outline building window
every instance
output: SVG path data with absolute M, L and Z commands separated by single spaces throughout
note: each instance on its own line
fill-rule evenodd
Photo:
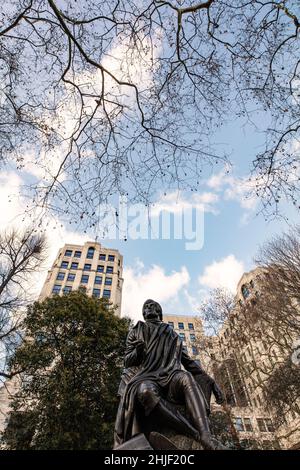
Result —
M 241 289 L 242 293 L 242 294 L 245 300 L 248 296 L 249 298 L 250 292 L 246 285 L 243 285 Z
M 104 289 L 103 292 L 103 297 L 110 298 L 111 295 L 111 291 L 108 289 Z
M 271 441 L 267 440 L 263 440 L 262 443 L 262 449 L 264 450 L 268 450 L 272 449 Z
M 263 432 L 267 432 L 267 429 L 265 424 L 265 420 L 262 418 L 257 418 L 257 423 L 260 431 Z
M 102 276 L 95 276 L 95 282 L 93 283 L 98 284 L 102 284 Z
M 106 259 L 106 255 L 104 254 L 100 254 L 99 256 L 99 260 L 101 260 L 105 261 Z
M 118 262 L 118 266 L 120 266 L 121 265 L 120 260 L 119 258 Z
M 108 255 L 108 261 L 113 262 L 114 262 L 115 258 L 115 256 L 113 255 Z
M 60 267 L 64 269 L 67 269 L 68 267 L 68 262 L 67 261 L 63 261 L 62 260 L 61 265 Z
M 192 346 L 192 353 L 194 356 L 198 355 L 198 348 L 194 346 Z
M 89 277 L 89 275 L 82 275 L 81 279 L 81 283 L 85 283 L 84 284 L 88 283 Z
M 194 330 L 194 324 L 192 323 L 188 323 L 188 326 L 189 330 Z
M 66 294 L 72 291 L 72 286 L 65 286 L 63 289 L 63 293 Z
M 259 393 L 256 398 L 257 398 L 257 403 L 258 401 L 259 406 L 263 406 L 262 405 L 261 399 Z
M 196 340 L 195 334 L 190 334 L 190 340 L 191 342 L 195 342 Z
M 87 259 L 93 259 L 95 250 L 93 247 L 89 247 L 88 250 L 87 255 Z
M 72 257 L 72 250 L 66 250 L 64 256 L 70 257 L 71 255 Z
M 61 285 L 54 284 L 56 285 L 53 286 L 52 293 L 55 294 L 59 294 L 61 289 Z
M 236 417 L 235 419 L 234 417 L 233 423 L 234 421 L 234 425 L 236 429 L 236 431 L 241 432 L 242 432 L 246 429 L 244 429 L 243 421 L 241 417 Z
M 104 265 L 98 265 L 97 268 L 97 272 L 104 272 Z
M 186 340 L 185 333 L 179 333 L 179 336 L 183 342 L 184 341 Z
M 105 280 L 105 285 L 112 285 L 112 278 L 108 277 L 106 277 Z
M 183 322 L 179 322 L 178 324 L 178 328 L 180 329 L 184 329 L 184 323 Z
M 65 273 L 61 272 L 60 271 L 57 275 L 56 281 L 57 280 L 63 280 L 65 276 Z
M 75 251 L 74 253 L 74 257 L 79 258 L 81 257 L 82 252 L 80 251 Z
M 99 298 L 100 296 L 100 289 L 94 288 L 93 291 L 93 296 Z
M 86 271 L 90 271 L 91 269 L 91 264 L 87 263 L 85 264 L 84 265 L 84 270 Z
M 67 279 L 67 281 L 74 281 L 74 280 L 76 276 L 74 273 L 69 273 Z
M 113 271 L 113 267 L 109 266 L 107 266 L 106 271 L 106 273 L 111 273 L 112 275 Z
M 249 432 L 253 431 L 252 422 L 251 424 L 251 419 L 249 418 L 244 418 L 244 422 L 245 430 Z
M 173 329 L 174 327 L 174 322 L 169 321 L 168 323 Z
M 266 420 L 265 418 L 265 424 L 268 432 L 274 432 L 274 427 L 271 419 L 267 418 Z
M 78 269 L 78 262 L 72 262 L 71 265 L 71 269 Z
M 254 281 L 252 280 L 251 279 L 250 284 L 251 288 L 254 288 Z

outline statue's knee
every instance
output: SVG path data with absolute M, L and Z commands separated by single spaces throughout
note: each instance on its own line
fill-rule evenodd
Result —
M 196 385 L 193 377 L 190 373 L 186 372 L 182 372 L 180 379 L 181 383 L 183 387 L 183 388 L 187 389 L 191 389 L 192 388 Z
M 139 402 L 141 403 L 144 408 L 152 408 L 155 403 L 156 405 L 158 395 L 156 390 L 154 386 L 151 384 L 144 383 L 139 386 L 137 394 Z

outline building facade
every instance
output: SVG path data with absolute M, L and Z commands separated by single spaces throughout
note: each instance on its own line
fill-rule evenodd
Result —
M 177 333 L 181 338 L 183 342 L 184 347 L 186 347 L 188 353 L 192 358 L 196 359 L 200 359 L 199 352 L 199 347 L 204 336 L 202 322 L 196 316 L 190 315 L 167 315 L 163 314 L 163 321 L 168 324 L 172 326 Z
M 238 284 L 233 308 L 229 318 L 223 325 L 218 335 L 206 336 L 200 318 L 192 315 L 164 315 L 163 321 L 170 324 L 180 336 L 190 356 L 200 362 L 205 370 L 216 380 L 221 387 L 226 399 L 225 407 L 218 405 L 212 401 L 212 412 L 225 412 L 229 416 L 239 442 L 243 448 L 262 449 L 283 449 L 300 448 L 300 399 L 292 404 L 290 411 L 285 415 L 283 424 L 278 427 L 271 407 L 266 405 L 264 393 L 264 384 L 277 366 L 283 362 L 288 351 L 282 349 L 279 341 L 272 341 L 272 331 L 265 332 L 267 328 L 259 318 L 255 320 L 255 328 L 258 333 L 248 337 L 242 334 L 245 329 L 243 322 L 247 321 L 251 322 L 251 310 L 259 302 L 260 288 L 260 282 L 265 272 L 259 267 L 248 273 L 244 273 Z
M 103 247 L 100 243 L 94 242 L 87 242 L 83 245 L 79 245 L 67 244 L 59 250 L 58 254 L 48 274 L 40 295 L 39 300 L 41 301 L 52 295 L 61 295 L 80 288 L 85 288 L 88 295 L 109 299 L 116 308 L 116 314 L 121 316 L 121 310 L 123 279 L 123 257 L 118 250 L 110 249 Z
M 300 447 L 300 399 L 292 405 L 290 411 L 284 416 L 283 425 L 274 427 L 275 421 L 272 407 L 267 405 L 264 392 L 268 379 L 275 370 L 278 365 L 282 364 L 289 353 L 288 343 L 292 340 L 288 337 L 279 339 L 270 326 L 261 321 L 259 316 L 253 319 L 251 315 L 255 306 L 259 307 L 260 286 L 264 272 L 261 268 L 257 268 L 248 273 L 244 273 L 238 284 L 232 313 L 215 339 L 212 351 L 214 358 L 214 375 L 217 381 L 222 385 L 227 401 L 231 408 L 237 431 L 241 440 L 250 441 L 256 446 L 263 449 L 288 449 Z M 242 335 L 242 330 L 248 331 L 243 323 L 247 322 L 252 323 L 252 334 L 248 336 L 247 334 Z M 257 307 L 256 313 L 260 311 Z M 284 349 L 281 344 L 285 344 Z

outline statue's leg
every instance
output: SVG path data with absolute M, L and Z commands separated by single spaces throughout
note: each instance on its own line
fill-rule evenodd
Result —
M 219 447 L 217 442 L 212 438 L 209 426 L 209 424 L 206 412 L 206 405 L 204 397 L 193 377 L 190 373 L 181 371 L 175 374 L 170 384 L 169 391 L 170 396 L 185 403 L 186 408 L 190 416 L 191 422 L 198 432 L 198 438 L 204 447 L 204 448 L 213 450 L 217 448 L 221 448 L 224 446 Z
M 151 413 L 152 418 L 182 434 L 190 436 L 194 438 L 198 438 L 198 432 L 180 412 L 170 403 L 163 399 L 159 388 L 155 382 L 145 381 L 138 388 L 137 393 L 138 401 L 142 406 L 147 417 Z

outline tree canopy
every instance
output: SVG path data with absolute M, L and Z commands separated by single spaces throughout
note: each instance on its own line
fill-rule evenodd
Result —
M 252 188 L 262 199 L 264 208 L 278 204 L 283 195 L 296 204 L 299 191 L 299 6 L 296 0 L 267 1 L 215 0 L 196 2 L 189 0 L 125 0 L 79 0 L 15 0 L 5 3 L 1 13 L 0 48 L 0 73 L 2 84 L 0 135 L 2 161 L 14 161 L 17 166 L 37 176 L 30 184 L 31 194 L 35 205 L 73 216 L 78 222 L 92 227 L 100 217 L 94 207 L 106 202 L 115 192 L 148 205 L 156 189 L 185 188 L 197 191 L 201 182 L 202 171 L 208 165 L 228 161 L 224 148 L 214 145 L 213 133 L 229 119 L 242 117 L 245 122 L 252 122 L 259 113 L 262 117 L 259 130 L 266 133 L 266 147 L 253 156 Z
M 274 427 L 279 428 L 286 423 L 286 416 L 299 416 L 299 407 L 298 398 L 300 394 L 299 367 L 300 303 L 300 226 L 293 226 L 290 231 L 274 237 L 262 246 L 257 257 L 258 268 L 247 286 L 248 293 L 243 301 L 220 289 L 214 290 L 202 305 L 202 317 L 206 325 L 216 336 L 217 341 L 226 339 L 226 347 L 219 342 L 219 348 L 225 353 L 214 362 L 218 375 L 217 379 L 223 387 L 228 403 L 234 406 L 245 406 L 254 397 L 254 393 L 263 397 L 263 404 L 274 416 Z M 245 385 L 245 378 L 251 378 L 251 389 Z M 289 433 L 297 432 L 296 426 Z M 235 393 L 233 397 L 232 388 Z
M 14 398 L 12 415 L 4 435 L 4 441 L 9 448 L 46 449 L 100 449 L 111 448 L 113 427 L 118 403 L 117 390 L 119 382 L 126 337 L 130 321 L 116 316 L 105 299 L 90 298 L 84 292 L 76 291 L 61 297 L 57 296 L 47 299 L 41 303 L 35 303 L 29 307 L 24 323 L 27 338 L 17 351 L 10 365 L 15 370 L 21 370 L 21 388 Z
M 0 383 L 11 376 L 7 369 L 7 361 L 21 341 L 23 332 L 21 326 L 25 308 L 32 299 L 30 284 L 30 280 L 32 283 L 32 276 L 40 270 L 46 257 L 47 249 L 45 237 L 35 233 L 33 227 L 20 231 L 13 229 L 0 234 Z

